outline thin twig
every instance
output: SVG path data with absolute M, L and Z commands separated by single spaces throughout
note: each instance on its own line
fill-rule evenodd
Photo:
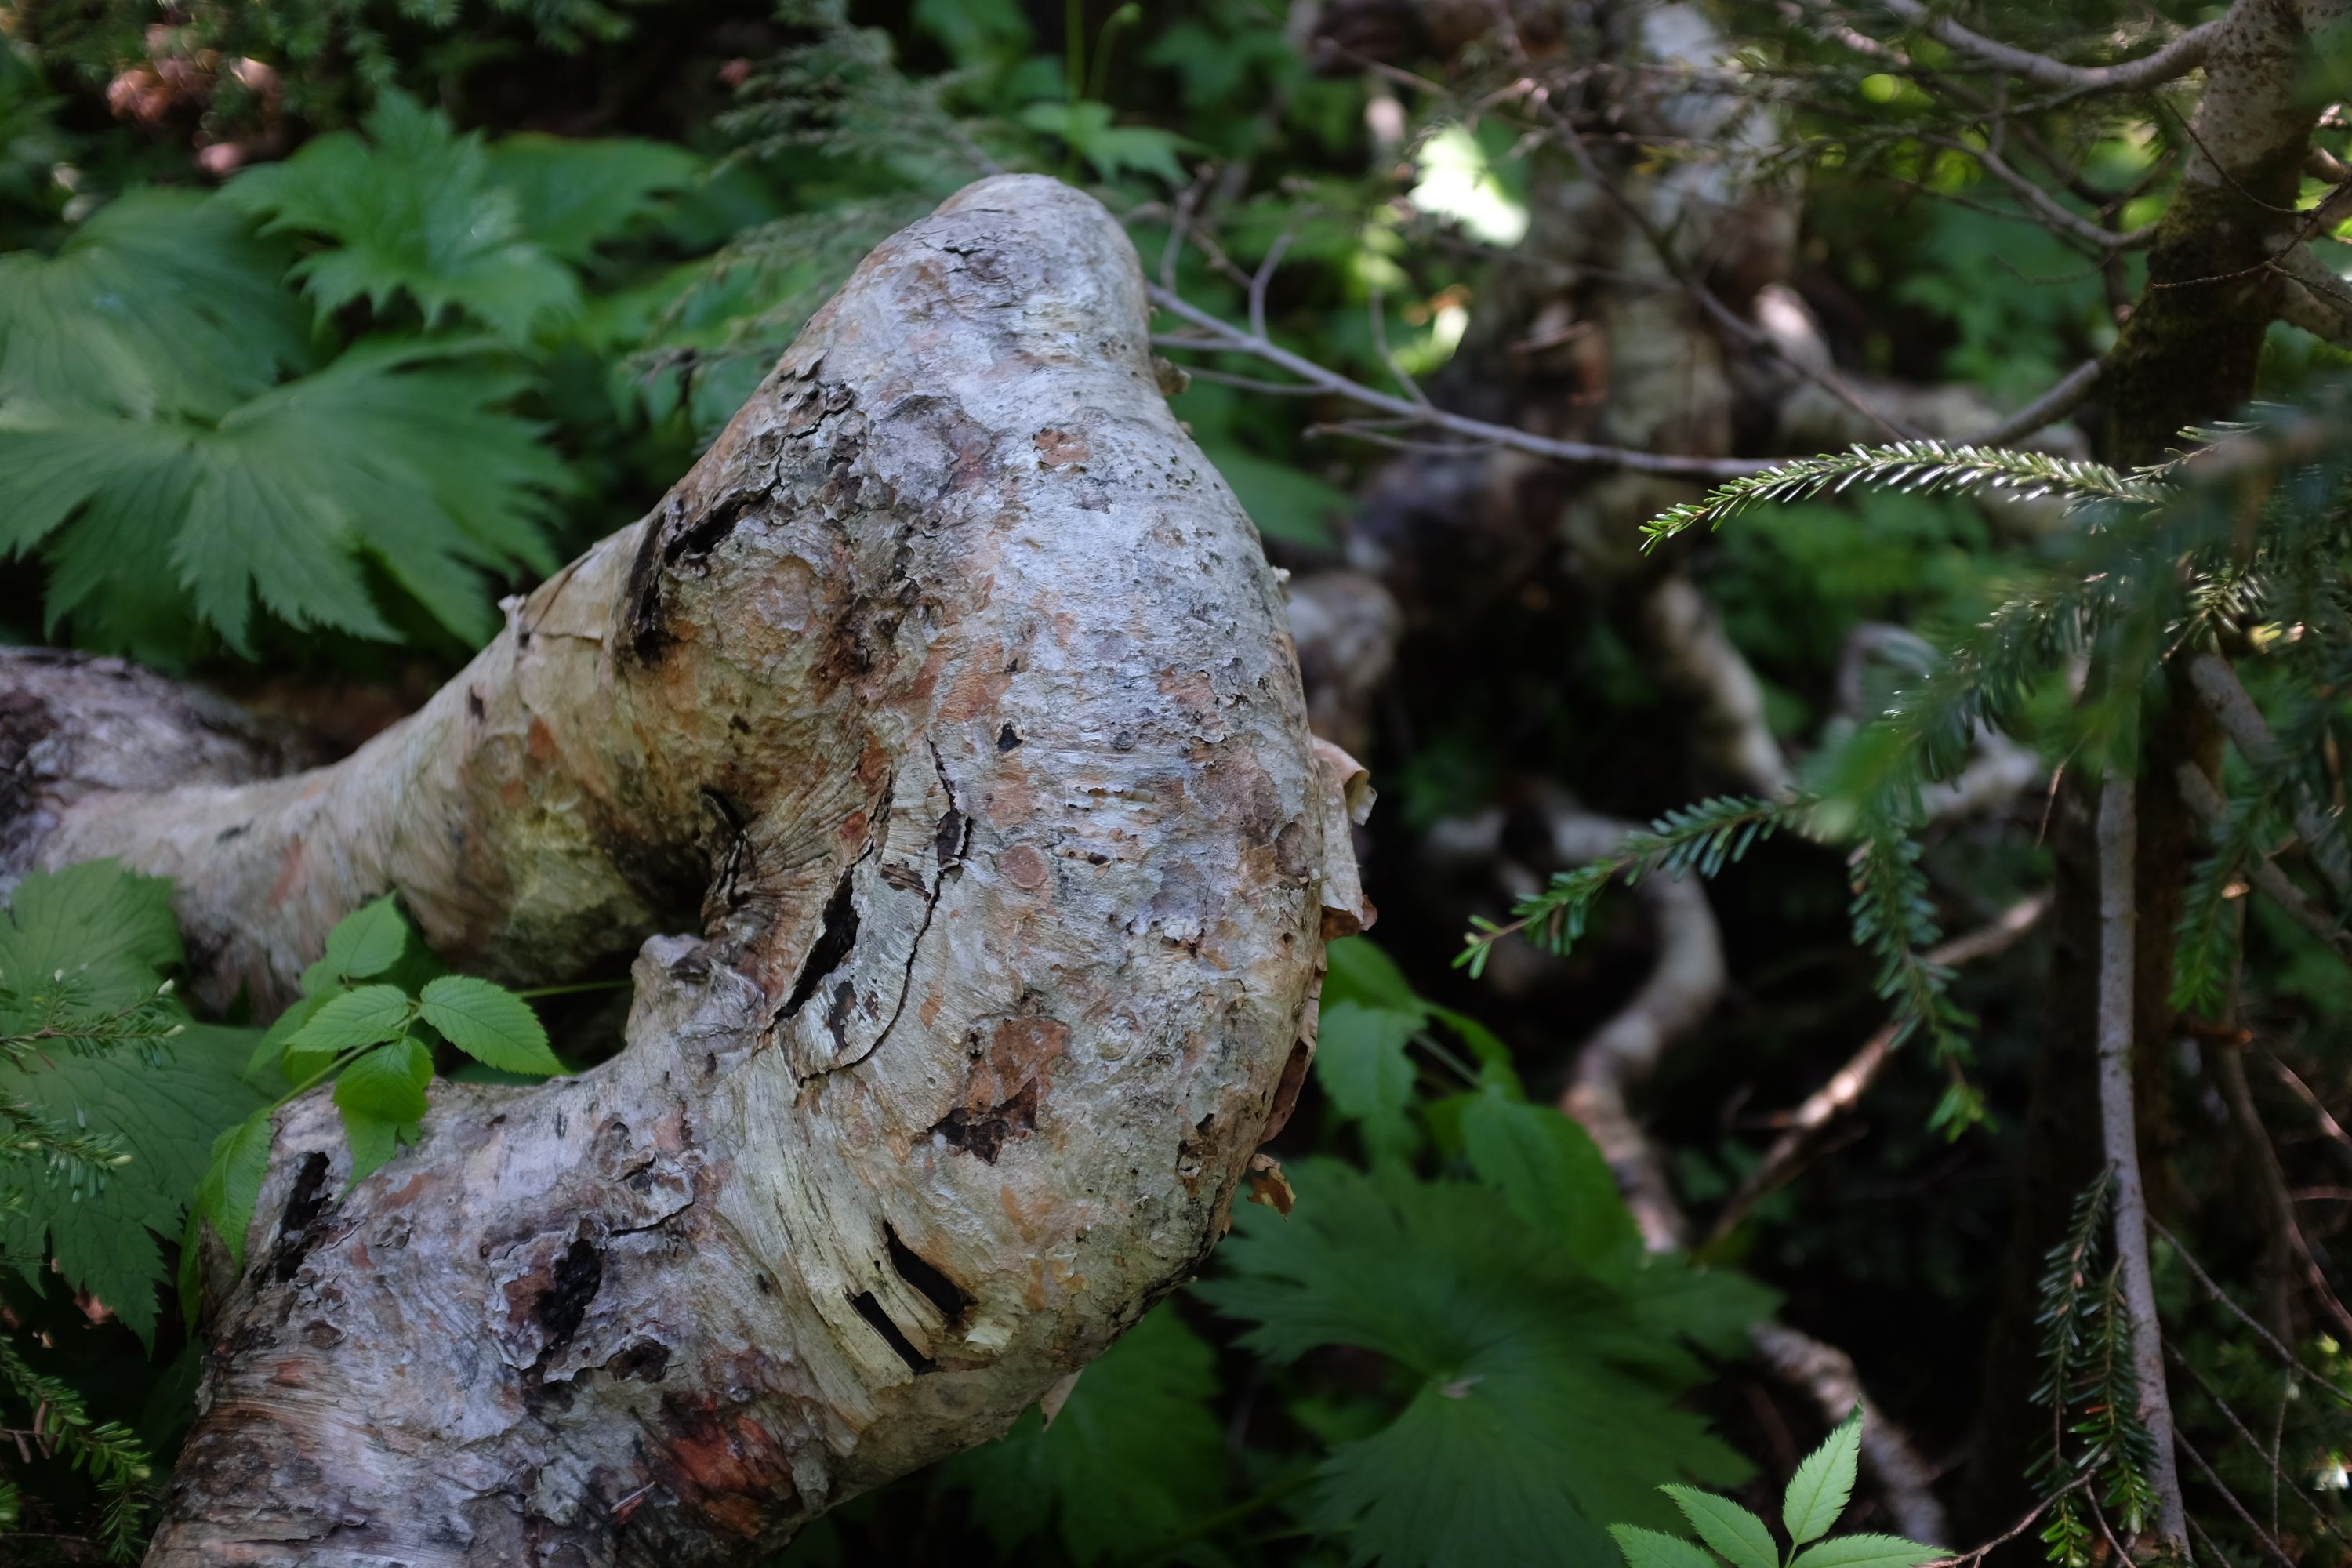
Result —
M 1768 465 L 1759 460 L 1679 456 L 1554 439 L 1510 426 L 1491 424 L 1384 394 L 1282 348 L 1261 334 L 1238 327 L 1187 302 L 1171 290 L 1155 286 L 1149 289 L 1153 303 L 1209 335 L 1222 351 L 1249 354 L 1335 395 L 1412 423 L 1434 427 L 1480 442 L 1571 463 L 1702 479 L 1719 479 L 1749 474 Z
M 2330 1393 L 2348 1406 L 2352 1406 L 2352 1394 L 2305 1366 L 2294 1352 L 2229 1296 L 2207 1273 L 2178 1238 L 2159 1222 L 2150 1218 L 2148 1226 L 2172 1249 L 2213 1300 L 2256 1333 L 2286 1369 L 2305 1381 Z
M 2235 1412 L 2177 1346 L 2167 1345 L 2168 1354 L 2220 1411 L 2247 1446 L 2264 1458 L 2272 1476 L 2273 1517 L 2269 1533 L 2273 1540 L 2279 1533 L 2276 1514 L 2278 1482 L 2283 1479 L 2274 1444 L 2273 1451 L 2266 1456 L 2260 1442 Z M 2340 1542 L 2351 1542 L 2300 1488 L 2291 1489 L 2324 1531 Z
M 2061 1499 L 2088 1487 L 2095 1478 L 2086 1474 L 2078 1477 L 2041 1501 L 2002 1534 L 1963 1554 L 1937 1559 L 1924 1564 L 1922 1568 L 1974 1568 L 1990 1553 L 2023 1535 Z
M 2158 226 L 2154 221 L 2129 231 L 2110 230 L 2063 205 L 2038 183 L 2011 167 L 1995 150 L 1978 147 L 1958 138 L 1932 136 L 1922 138 L 1927 143 L 1971 157 L 1985 172 L 2011 191 L 2044 226 L 2104 252 L 2145 248 L 2154 242 Z
M 1789 353 L 1776 337 L 1732 310 L 1685 267 L 1660 226 L 1606 174 L 1570 117 L 1555 106 L 1543 88 L 1530 81 L 1529 100 L 1552 126 L 1586 181 L 1628 217 L 1671 278 L 1722 331 L 1751 352 L 1766 354 L 1821 387 L 1897 439 L 1918 438 L 1923 433 L 1888 416 L 1834 372 Z
M 2164 1375 L 2162 1329 L 2157 1308 L 2148 1255 L 2148 1218 L 2140 1169 L 2132 1084 L 2134 1040 L 2137 818 L 2134 784 L 2128 776 L 2111 773 L 2103 784 L 2096 829 L 2100 928 L 2097 1033 L 2098 1079 L 2104 1152 L 2115 1173 L 2114 1233 L 2130 1327 L 2141 1424 L 2155 1440 L 2148 1478 L 2157 1500 L 2156 1534 L 2160 1543 L 2179 1552 L 2186 1550 L 2185 1513 L 2172 1445 L 2174 1426 Z
M 2231 1490 L 2225 1485 L 2199 1451 L 2184 1435 L 2176 1431 L 2172 1436 L 2180 1451 L 2186 1453 L 2202 1473 L 2210 1486 L 2219 1492 L 2267 1552 L 2285 1568 L 2302 1568 L 2296 1560 L 2289 1556 L 2268 1532 L 2263 1530 Z
M 2189 679 L 2241 753 L 2257 769 L 2275 766 L 2283 761 L 2283 752 L 2260 711 L 2227 660 L 2216 653 L 2202 652 L 2189 660 Z M 2294 814 L 2295 826 L 2314 860 L 2339 900 L 2352 901 L 2352 849 L 2307 789 L 2298 785 Z

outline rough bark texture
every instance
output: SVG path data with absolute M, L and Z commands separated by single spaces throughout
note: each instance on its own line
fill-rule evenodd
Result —
M 877 249 L 659 509 L 510 608 L 507 631 L 422 710 L 337 766 L 276 782 L 79 795 L 40 828 L 41 863 L 111 854 L 176 878 L 205 994 L 283 1003 L 335 918 L 393 889 L 444 958 L 508 980 L 553 981 L 640 944 L 627 1050 L 597 1070 L 528 1090 L 441 1086 L 421 1145 L 344 1194 L 346 1156 L 331 1106 L 314 1095 L 282 1114 L 272 1173 L 208 1342 L 202 1403 L 152 1563 L 658 1564 L 747 1562 L 841 1499 L 994 1434 L 1192 1272 L 1221 1230 L 1238 1175 L 1304 1062 L 1324 930 L 1360 920 L 1338 768 L 1312 749 L 1283 605 L 1247 519 L 1167 411 L 1149 364 L 1141 279 L 1124 234 L 1094 202 L 1048 179 L 983 181 Z

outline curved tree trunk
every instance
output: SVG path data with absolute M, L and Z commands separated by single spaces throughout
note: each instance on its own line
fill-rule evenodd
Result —
M 1122 231 L 1089 199 L 1048 179 L 1009 176 L 975 184 L 877 250 L 659 509 L 510 607 L 507 631 L 418 713 L 336 766 L 281 780 L 139 793 L 103 777 L 108 744 L 69 700 L 49 705 L 64 738 L 15 808 L 38 864 L 110 855 L 174 878 L 203 994 L 281 1005 L 337 917 L 390 889 L 451 963 L 515 982 L 554 982 L 641 943 L 626 1051 L 596 1070 L 527 1090 L 439 1086 L 423 1142 L 345 1194 L 347 1158 L 331 1105 L 316 1095 L 287 1110 L 238 1279 L 219 1258 L 201 1406 L 151 1563 L 659 1564 L 749 1561 L 843 1498 L 993 1435 L 1192 1273 L 1221 1231 L 1237 1178 L 1305 1066 L 1324 933 L 1361 919 L 1337 766 L 1318 760 L 1278 593 L 1247 520 L 1164 406 L 1149 359 L 1140 274 Z M 47 683 L 92 668 L 23 658 L 0 666 L 26 712 Z M 163 755 L 205 728 L 189 721 L 153 743 Z

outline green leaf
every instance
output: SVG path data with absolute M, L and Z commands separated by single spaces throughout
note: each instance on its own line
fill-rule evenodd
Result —
M 404 1142 L 414 1143 L 421 1132 L 420 1123 L 383 1120 L 339 1102 L 338 1107 L 352 1155 L 352 1185 L 355 1185 L 388 1162 Z
M 1945 1549 L 1884 1534 L 1864 1534 L 1835 1537 L 1807 1549 L 1796 1558 L 1790 1568 L 1916 1568 L 1950 1555 Z
M 60 971 L 82 983 L 81 998 L 94 1006 L 121 1005 L 152 994 L 161 978 L 156 972 L 177 964 L 182 959 L 181 939 L 170 908 L 171 880 L 133 872 L 111 858 L 78 863 L 56 871 L 28 871 L 11 893 L 6 918 L 0 920 L 0 987 L 21 993 L 47 984 Z
M 1355 1561 L 1397 1564 L 1607 1561 L 1610 1522 L 1672 1525 L 1675 1513 L 1655 1489 L 1670 1479 L 1734 1485 L 1748 1473 L 1743 1461 L 1675 1402 L 1705 1374 L 1668 1314 L 1580 1268 L 1559 1239 L 1525 1222 L 1475 1184 L 1417 1180 L 1400 1166 L 1368 1173 L 1314 1159 L 1292 1168 L 1299 1199 L 1287 1221 L 1252 1205 L 1237 1207 L 1220 1276 L 1193 1287 L 1199 1296 L 1247 1324 L 1241 1345 L 1286 1363 L 1326 1345 L 1348 1345 L 1388 1358 L 1412 1396 L 1381 1431 L 1333 1448 L 1307 1506 L 1318 1527 L 1349 1534 Z M 1655 1267 L 1692 1277 L 1691 1289 L 1758 1299 L 1729 1274 L 1698 1275 L 1669 1258 Z
M 322 319 L 362 297 L 381 315 L 403 294 L 414 300 L 429 328 L 453 309 L 475 317 L 510 341 L 525 341 L 538 323 L 576 315 L 582 303 L 578 282 L 569 267 L 527 237 L 516 192 L 497 184 L 479 135 L 457 136 L 446 117 L 396 90 L 384 91 L 365 121 L 366 140 L 345 131 L 317 137 L 287 161 L 249 168 L 226 185 L 222 198 L 267 219 L 264 231 L 320 235 L 333 244 L 307 257 L 295 268 Z M 574 234 L 587 220 L 573 213 Z
M 488 179 L 511 195 L 521 232 L 532 244 L 574 265 L 590 260 L 598 244 L 617 237 L 656 205 L 656 197 L 688 185 L 700 172 L 701 161 L 684 148 L 656 142 L 630 140 L 583 140 L 526 133 L 507 136 L 488 150 Z
M 285 258 L 273 247 L 255 241 L 247 221 L 229 206 L 185 193 L 152 190 L 128 194 L 97 212 L 52 258 L 24 250 L 0 256 L 0 426 L 66 413 L 117 415 L 143 419 L 161 414 L 215 415 L 276 383 L 282 369 L 299 368 L 310 356 L 299 305 L 279 285 Z M 0 523 L 0 551 L 41 530 L 20 521 Z
M 1721 1568 L 1715 1557 L 1685 1540 L 1639 1527 L 1620 1524 L 1611 1526 L 1611 1532 L 1628 1568 Z
M 1670 1484 L 1660 1488 L 1675 1503 L 1707 1546 L 1728 1560 L 1737 1568 L 1780 1568 L 1780 1553 L 1764 1521 L 1729 1499 L 1680 1485 Z
M 155 1288 L 163 1272 L 156 1236 L 176 1233 L 183 1206 L 198 1188 L 215 1140 L 263 1101 L 241 1074 L 253 1040 L 252 1032 L 191 1024 L 173 1041 L 169 1056 L 153 1063 L 121 1055 L 60 1058 L 53 1068 L 19 1071 L 0 1068 L 0 1097 L 32 1105 L 65 1123 L 115 1137 L 133 1159 L 110 1175 L 102 1192 L 74 1201 L 62 1187 L 35 1179 L 17 1183 L 16 1205 L 0 1212 L 0 1254 L 31 1279 L 52 1257 L 66 1281 L 103 1300 L 142 1340 L 151 1342 L 158 1312 Z
M 253 1110 L 244 1121 L 220 1132 L 213 1143 L 208 1162 L 194 1188 L 188 1223 L 188 1250 L 193 1250 L 199 1222 L 209 1225 L 241 1268 L 246 1237 L 267 1171 L 273 1135 L 272 1108 L 266 1106 Z
M 1404 1047 L 1423 1022 L 1424 1015 L 1366 1007 L 1352 1001 L 1323 1007 L 1313 1068 L 1336 1114 L 1360 1122 L 1367 1146 L 1380 1152 L 1409 1152 L 1416 1139 L 1407 1111 L 1412 1102 L 1416 1073 Z
M 1850 1415 L 1798 1468 L 1784 1493 L 1783 1520 L 1794 1544 L 1802 1545 L 1825 1534 L 1848 1504 L 1856 1478 L 1863 1409 L 1858 1403 Z
M 1356 935 L 1331 942 L 1324 949 L 1328 966 L 1321 999 L 1327 1008 L 1342 1001 L 1354 1001 L 1370 1007 L 1414 1012 L 1426 1006 L 1393 961 L 1369 938 Z
M 327 975 L 343 980 L 364 979 L 381 974 L 399 962 L 407 942 L 408 926 L 394 898 L 388 895 L 370 901 L 338 922 L 329 936 L 321 963 Z
M 318 1007 L 287 1041 L 285 1055 L 286 1071 L 296 1081 L 307 1079 L 337 1056 L 358 1047 L 394 1039 L 404 1034 L 416 1008 L 411 999 L 396 986 L 374 984 L 335 995 Z
M 250 653 L 251 600 L 296 629 L 316 625 L 387 641 L 398 636 L 379 611 L 362 568 L 370 561 L 457 637 L 486 641 L 498 624 L 481 573 L 553 569 L 539 524 L 549 497 L 571 482 L 560 459 L 540 444 L 538 427 L 495 408 L 521 389 L 514 379 L 442 362 L 416 347 L 361 346 L 321 373 L 255 395 L 210 424 L 127 418 L 81 410 L 0 426 L 0 552 L 48 538 L 50 626 L 73 620 L 80 642 L 181 658 L 170 621 L 209 623 L 235 650 Z
M 950 1460 L 941 1479 L 970 1490 L 974 1520 L 1006 1554 L 1054 1528 L 1072 1561 L 1081 1564 L 1130 1556 L 1213 1511 L 1222 1495 L 1224 1436 L 1211 1402 L 1217 1387 L 1212 1350 L 1165 1303 L 1150 1312 L 1082 1374 L 1050 1427 L 1034 1408 L 1002 1439 Z
M 333 1101 L 344 1112 L 399 1125 L 420 1121 L 429 1108 L 425 1090 L 433 1075 L 432 1055 L 423 1043 L 412 1037 L 404 1037 L 358 1058 L 337 1076 Z
M 487 1066 L 516 1072 L 552 1075 L 563 1069 L 548 1047 L 546 1032 L 527 1003 L 500 986 L 469 976 L 443 976 L 426 984 L 421 997 L 423 1017 L 455 1047 Z
M 1559 1240 L 1580 1265 L 1597 1274 L 1624 1274 L 1641 1258 L 1640 1235 L 1604 1158 L 1584 1128 L 1550 1108 L 1515 1103 L 1491 1089 L 1471 1099 L 1463 1119 L 1465 1148 L 1480 1180 L 1501 1190 L 1513 1213 Z

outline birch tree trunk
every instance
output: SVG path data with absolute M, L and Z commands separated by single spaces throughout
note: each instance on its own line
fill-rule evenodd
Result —
M 174 878 L 201 994 L 282 1005 L 336 918 L 393 889 L 444 959 L 510 982 L 554 983 L 637 947 L 627 1049 L 597 1069 L 527 1090 L 438 1085 L 423 1142 L 351 1191 L 332 1106 L 315 1095 L 285 1110 L 240 1278 L 216 1257 L 201 1405 L 151 1563 L 657 1564 L 748 1563 L 842 1499 L 994 1435 L 1194 1271 L 1219 1234 L 1247 1158 L 1286 1111 L 1309 1054 L 1324 935 L 1363 921 L 1342 801 L 1351 768 L 1309 737 L 1282 599 L 1248 520 L 1166 409 L 1149 357 L 1141 277 L 1122 230 L 1092 200 L 1046 178 L 979 183 L 877 249 L 662 506 L 510 607 L 506 632 L 420 711 L 338 765 L 279 780 L 145 786 L 264 766 L 261 749 L 186 716 L 152 677 L 42 656 L 0 663 L 0 713 L 49 729 L 0 835 L 20 866 L 111 855 Z M 66 695 L 71 682 L 107 688 L 112 706 Z

